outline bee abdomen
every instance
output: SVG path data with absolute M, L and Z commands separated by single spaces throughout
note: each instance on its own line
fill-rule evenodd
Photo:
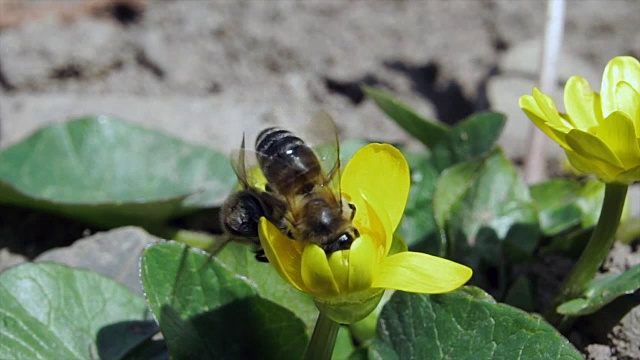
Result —
M 313 150 L 299 138 L 289 131 L 274 127 L 263 130 L 258 136 L 255 145 L 259 164 L 268 182 L 272 184 L 276 191 L 284 195 L 298 194 L 309 188 L 308 184 L 314 184 L 321 175 L 321 166 Z

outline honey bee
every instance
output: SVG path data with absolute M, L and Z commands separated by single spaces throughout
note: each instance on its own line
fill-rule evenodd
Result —
M 237 157 L 232 164 L 242 188 L 228 197 L 222 208 L 221 221 L 223 228 L 232 237 L 251 242 L 256 245 L 256 260 L 267 261 L 263 250 L 259 247 L 258 232 L 259 219 L 264 216 L 286 235 L 295 240 L 314 243 L 321 247 L 327 255 L 339 250 L 349 249 L 353 241 L 361 235 L 352 223 L 355 214 L 355 206 L 347 201 L 342 195 L 339 184 L 340 176 L 339 145 L 334 122 L 327 113 L 322 112 L 315 115 L 312 122 L 329 128 L 332 135 L 333 149 L 328 153 L 334 156 L 320 157 L 307 143 L 290 131 L 275 127 L 269 127 L 260 132 L 255 141 L 255 151 L 246 150 L 244 136 Z M 254 156 L 258 167 L 266 180 L 263 188 L 255 185 L 258 181 L 251 178 L 247 160 L 249 154 Z M 328 169 L 324 169 L 322 160 L 329 164 Z

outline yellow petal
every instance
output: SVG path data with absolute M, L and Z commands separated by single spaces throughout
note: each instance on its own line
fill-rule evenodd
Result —
M 335 282 L 338 288 L 339 293 L 345 293 L 349 291 L 350 269 L 350 254 L 353 250 L 355 244 L 361 239 L 357 238 L 353 243 L 350 250 L 337 251 L 332 253 L 328 258 L 328 263 Z
M 565 149 L 569 148 L 569 146 L 565 140 L 566 133 L 570 130 L 567 126 L 565 132 L 563 132 L 549 126 L 550 124 L 545 121 L 544 120 L 528 110 L 523 108 L 524 113 L 529 117 L 538 128 L 554 141 L 556 142 Z
M 301 260 L 303 247 L 302 243 L 291 239 L 282 234 L 279 229 L 269 222 L 266 218 L 262 217 L 259 224 L 259 236 L 261 244 L 269 261 L 280 275 L 293 286 L 299 290 L 307 292 L 308 290 L 303 281 L 301 275 Z
M 391 247 L 387 255 L 389 256 L 400 252 L 404 252 L 408 251 L 408 247 L 406 242 L 402 236 L 397 233 L 393 233 L 393 239 Z
M 373 280 L 374 269 L 375 269 L 379 260 L 374 240 L 369 236 L 365 234 L 354 241 L 349 252 L 349 276 L 348 285 L 349 291 L 353 292 L 363 290 L 370 288 Z
M 393 226 L 389 218 L 389 214 L 382 206 L 382 201 L 378 200 L 378 194 L 373 194 L 363 193 L 368 214 L 368 219 L 371 226 L 368 230 L 369 233 L 373 239 L 373 243 L 377 251 L 378 258 L 381 259 L 387 255 L 393 241 L 393 235 L 394 231 L 397 226 Z
M 566 110 L 575 126 L 580 129 L 585 131 L 590 128 L 599 124 L 597 117 L 602 117 L 600 106 L 600 102 L 599 95 L 593 91 L 588 82 L 584 78 L 577 76 L 572 76 L 567 82 L 564 89 L 564 100 Z
M 638 145 L 638 141 L 635 134 L 634 125 L 624 112 L 619 111 L 615 111 L 608 116 L 597 130 L 596 136 L 604 142 L 607 146 L 620 160 L 626 169 L 640 165 L 640 149 Z
M 537 117 L 541 119 L 546 119 L 545 115 L 537 103 L 532 95 L 522 95 L 519 99 L 519 105 L 521 109 L 526 110 L 533 114 Z M 542 121 L 546 122 L 545 120 Z
M 639 166 L 623 172 L 618 175 L 615 180 L 622 183 L 630 184 L 637 181 L 640 181 L 640 166 Z
M 533 97 L 540 108 L 544 115 L 543 119 L 545 119 L 550 125 L 554 126 L 559 129 L 566 125 L 562 118 L 561 118 L 557 109 L 555 103 L 551 97 L 541 92 L 537 88 L 533 88 Z
M 343 173 L 341 182 L 342 190 L 353 198 L 366 194 L 375 194 L 379 203 L 375 204 L 376 208 L 384 209 L 388 215 L 393 229 L 397 228 L 403 214 L 408 198 L 410 182 L 409 168 L 405 158 L 399 150 L 389 144 L 370 144 L 357 151 L 347 165 Z M 358 211 L 356 207 L 356 217 Z
M 565 138 L 571 149 L 580 155 L 590 159 L 590 158 L 597 159 L 618 167 L 622 169 L 622 164 L 618 158 L 606 144 L 597 137 L 589 133 L 576 129 L 572 129 Z
M 602 106 L 603 116 L 606 118 L 613 112 L 619 109 L 616 99 L 616 88 L 618 83 L 622 81 L 629 83 L 637 92 L 640 92 L 640 62 L 635 58 L 627 56 L 619 56 L 611 60 L 607 65 L 604 71 L 601 88 Z
M 587 158 L 572 151 L 566 151 L 567 158 L 572 166 L 578 170 L 586 174 L 594 174 L 601 180 L 605 182 L 613 182 L 622 170 L 622 169 L 594 158 Z
M 307 292 L 319 297 L 329 297 L 338 295 L 339 291 L 335 281 L 324 250 L 315 244 L 311 243 L 306 243 L 302 256 L 301 271 L 302 280 L 309 291 Z
M 546 135 L 566 149 L 568 146 L 564 139 L 564 134 L 570 130 L 568 127 L 564 126 L 552 129 L 542 116 L 544 116 L 531 95 L 525 95 L 520 98 L 519 103 L 520 106 L 525 113 L 539 129 L 543 131 Z
M 472 274 L 472 270 L 466 266 L 441 258 L 422 253 L 410 252 L 402 252 L 397 254 L 387 257 L 378 267 L 374 276 L 373 287 L 387 288 L 410 292 L 434 294 L 452 291 L 461 286 L 469 280 Z
M 635 130 L 635 136 L 640 139 L 640 93 L 634 89 L 631 85 L 626 82 L 618 82 L 616 89 L 616 99 L 618 108 L 629 116 L 633 123 Z

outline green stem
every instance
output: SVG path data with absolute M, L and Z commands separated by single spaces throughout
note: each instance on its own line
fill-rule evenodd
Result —
M 324 360 L 331 359 L 340 325 L 336 322 L 332 320 L 321 312 L 320 312 L 309 344 L 306 351 L 305 360 Z
M 547 319 L 552 323 L 557 325 L 564 320 L 555 310 L 557 306 L 571 299 L 581 296 L 588 285 L 595 275 L 608 254 L 612 246 L 620 219 L 626 196 L 628 185 L 617 183 L 607 183 L 605 187 L 605 195 L 599 219 L 590 239 L 580 257 L 572 270 L 564 282 L 559 293 L 554 300 L 552 308 L 546 314 Z

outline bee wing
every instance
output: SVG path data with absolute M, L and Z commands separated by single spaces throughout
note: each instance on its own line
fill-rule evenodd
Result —
M 326 185 L 330 186 L 336 189 L 339 188 L 341 165 L 340 160 L 340 148 L 337 128 L 333 119 L 326 111 L 319 111 L 312 117 L 305 134 L 309 134 L 308 144 L 314 149 L 321 163 L 326 179 Z
M 254 151 L 245 149 L 245 137 L 243 133 L 243 136 L 240 148 L 232 151 L 230 158 L 231 160 L 231 165 L 239 180 L 245 189 L 259 189 L 264 192 L 264 183 L 266 182 L 258 165 L 257 159 Z

